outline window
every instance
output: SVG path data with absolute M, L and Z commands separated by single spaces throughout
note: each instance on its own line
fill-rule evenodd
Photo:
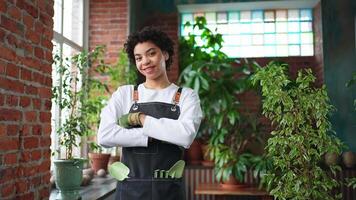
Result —
M 314 52 L 313 29 L 312 30 L 313 16 L 312 7 L 305 5 L 292 6 L 287 9 L 278 9 L 278 2 L 268 8 L 268 4 L 264 4 L 264 7 L 260 9 L 254 9 L 261 4 L 256 3 L 252 6 L 253 10 L 249 9 L 238 9 L 244 4 L 244 8 L 248 8 L 245 3 L 231 3 L 227 6 L 221 8 L 221 4 L 214 6 L 209 6 L 197 9 L 192 8 L 188 9 L 189 5 L 179 8 L 181 17 L 180 24 L 180 32 L 181 36 L 186 36 L 189 34 L 199 35 L 198 31 L 183 26 L 187 22 L 194 23 L 195 16 L 203 16 L 207 19 L 208 28 L 223 35 L 224 42 L 222 51 L 230 57 L 275 57 L 298 56 L 313 56 Z M 279 5 L 281 8 L 286 6 Z M 217 8 L 211 9 L 213 7 Z
M 54 45 L 53 54 L 58 54 L 63 58 L 70 57 L 75 54 L 85 49 L 87 41 L 84 36 L 86 32 L 87 28 L 87 21 L 85 15 L 88 11 L 87 1 L 81 0 L 55 0 L 54 7 L 54 37 L 52 41 Z M 51 135 L 52 143 L 51 148 L 52 152 L 60 150 L 60 157 L 65 157 L 65 151 L 59 149 L 59 143 L 58 136 L 56 132 L 61 124 L 65 119 L 68 114 L 67 110 L 60 110 L 59 106 L 52 100 L 52 131 Z M 61 77 L 56 71 L 53 66 L 52 73 L 53 85 L 59 85 Z M 81 156 L 81 149 L 74 149 L 74 156 Z

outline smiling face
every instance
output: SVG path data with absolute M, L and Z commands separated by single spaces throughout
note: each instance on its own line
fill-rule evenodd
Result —
M 157 81 L 167 76 L 166 71 L 166 65 L 165 61 L 168 60 L 169 56 L 167 52 L 162 52 L 162 50 L 157 46 L 153 43 L 149 41 L 139 43 L 135 46 L 134 51 L 135 60 L 136 66 L 139 72 L 146 77 L 146 81 L 149 80 L 153 80 Z

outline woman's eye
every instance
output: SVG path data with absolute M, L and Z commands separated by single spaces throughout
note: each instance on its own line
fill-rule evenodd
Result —
M 156 53 L 157 52 L 149 52 L 149 56 L 154 56 Z
M 141 61 L 142 58 L 141 57 L 137 57 L 135 58 L 136 62 Z

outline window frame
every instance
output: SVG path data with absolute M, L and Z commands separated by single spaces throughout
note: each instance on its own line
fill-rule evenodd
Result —
M 61 15 L 60 33 L 55 30 L 55 27 L 53 27 L 53 35 L 52 42 L 58 44 L 59 53 L 62 58 L 63 56 L 63 48 L 64 44 L 79 52 L 84 50 L 88 50 L 89 36 L 88 38 L 89 26 L 89 1 L 82 0 L 83 6 L 83 28 L 82 26 L 83 33 L 82 42 L 82 46 L 78 44 L 72 40 L 64 36 L 64 31 L 63 31 L 65 23 L 63 19 L 64 17 L 64 2 L 67 0 L 57 0 L 61 2 Z M 62 115 L 61 108 L 60 110 L 59 105 L 52 101 L 52 107 L 54 107 L 52 115 L 52 121 L 54 129 L 54 131 L 52 127 L 51 136 L 51 152 L 56 152 L 59 148 L 60 150 L 59 139 L 57 131 L 62 121 L 61 117 Z M 80 147 L 78 152 L 80 155 L 82 157 L 87 155 L 87 148 L 84 144 L 84 146 Z M 54 154 L 54 158 L 58 159 L 61 154 Z M 56 2 L 54 2 L 54 10 L 56 10 Z M 84 142 L 85 138 L 81 138 L 80 142 Z M 59 77 L 61 83 L 62 77 Z M 51 166 L 52 169 L 52 164 Z M 52 163 L 52 159 L 51 162 Z
M 188 13 L 192 13 L 193 15 L 198 13 L 202 14 L 207 13 L 216 13 L 216 17 L 219 12 L 224 12 L 228 14 L 232 11 L 234 12 L 238 11 L 239 12 L 247 10 L 253 12 L 251 11 L 261 10 L 263 11 L 274 10 L 274 11 L 283 9 L 284 10 L 289 10 L 298 9 L 300 13 L 300 11 L 307 8 L 312 9 L 321 1 L 319 0 L 302 1 L 292 0 L 286 1 L 272 1 L 246 2 L 224 3 L 200 4 L 187 4 L 177 5 L 179 16 L 178 32 L 181 37 L 182 35 L 182 18 L 183 14 Z M 287 57 L 291 57 L 292 55 L 281 56 L 276 51 L 274 56 L 263 55 L 259 56 L 252 56 L 252 57 L 259 58 Z M 294 55 L 298 57 L 302 57 L 315 56 L 315 42 L 314 40 L 312 46 L 313 50 L 312 55 L 303 55 L 300 49 L 299 55 Z M 231 58 L 245 58 L 245 56 L 236 56 L 236 55 Z M 312 36 L 314 38 L 315 33 L 312 27 Z M 312 25 L 313 27 L 314 19 L 312 19 Z M 251 37 L 255 34 L 251 33 Z M 301 48 L 301 44 L 299 44 L 299 48 Z M 299 34 L 303 34 L 300 31 Z M 289 35 L 287 32 L 287 38 Z M 236 46 L 241 46 L 240 44 Z M 215 24 L 218 26 L 218 23 Z

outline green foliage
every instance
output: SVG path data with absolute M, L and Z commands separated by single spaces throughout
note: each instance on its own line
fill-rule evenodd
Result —
M 352 177 L 354 178 L 350 178 L 346 180 L 346 184 L 348 187 L 352 187 L 354 190 L 356 187 L 356 177 Z
M 121 85 L 130 84 L 135 84 L 137 76 L 135 68 L 129 65 L 128 57 L 124 51 L 120 49 L 118 56 L 118 60 L 116 64 L 112 65 L 106 65 L 102 63 L 93 69 L 93 74 L 100 75 L 100 77 L 107 77 L 106 81 L 95 78 L 91 76 L 88 77 L 89 81 L 88 80 L 89 85 L 87 90 L 88 98 L 85 105 L 85 110 L 87 118 L 86 120 L 90 127 L 91 127 L 89 135 L 95 135 L 97 131 L 98 127 L 100 123 L 100 114 L 102 109 L 106 105 L 110 95 L 113 91 L 110 90 L 111 88 L 115 90 Z M 92 141 L 88 143 L 90 150 L 94 152 L 101 153 L 103 148 L 99 146 L 96 142 Z
M 356 81 L 356 73 L 355 71 L 352 75 L 351 81 L 350 79 L 346 84 L 346 87 L 353 87 L 351 86 L 355 85 Z M 353 104 L 354 102 L 355 111 L 356 109 L 356 100 L 355 98 Z
M 60 124 L 60 127 L 57 132 L 60 137 L 60 145 L 65 147 L 66 151 L 66 159 L 74 159 L 72 154 L 73 148 L 78 146 L 77 137 L 82 136 L 87 136 L 90 132 L 90 127 L 87 121 L 88 116 L 87 116 L 89 108 L 88 105 L 88 87 L 103 87 L 100 82 L 92 79 L 87 74 L 88 70 L 92 67 L 92 63 L 97 63 L 98 66 L 104 65 L 103 64 L 102 56 L 105 48 L 100 45 L 91 52 L 83 51 L 69 58 L 62 59 L 59 54 L 54 54 L 54 63 L 56 70 L 60 75 L 58 82 L 52 89 L 53 98 L 58 105 L 60 109 L 68 112 L 68 116 L 66 117 L 65 121 Z
M 215 170 L 218 179 L 222 179 L 227 180 L 231 174 L 236 175 L 241 180 L 248 167 L 251 167 L 252 162 L 250 161 L 253 156 L 245 152 L 246 145 L 249 141 L 254 140 L 258 137 L 258 132 L 256 126 L 248 120 L 239 112 L 240 104 L 236 96 L 252 88 L 249 80 L 251 75 L 251 66 L 245 65 L 239 67 L 233 66 L 235 60 L 230 58 L 221 51 L 223 40 L 221 34 L 214 34 L 211 30 L 206 27 L 206 21 L 204 17 L 197 17 L 194 25 L 187 24 L 184 26 L 193 26 L 193 29 L 202 34 L 198 36 L 191 34 L 185 38 L 180 38 L 180 66 L 181 72 L 180 81 L 183 85 L 193 88 L 199 95 L 204 116 L 198 136 L 203 137 L 209 137 L 210 157 L 215 160 Z M 254 131 L 252 127 L 255 127 Z
M 328 152 L 333 152 L 340 154 L 342 145 L 340 141 L 331 130 L 331 124 L 328 119 L 330 112 L 335 109 L 330 104 L 325 87 L 319 88 L 313 88 L 312 83 L 316 80 L 310 69 L 298 72 L 298 77 L 294 80 L 290 80 L 287 74 L 287 65 L 271 62 L 266 67 L 258 69 L 256 74 L 252 77 L 255 85 L 260 85 L 262 90 L 263 104 L 263 114 L 272 121 L 274 131 L 271 132 L 272 136 L 268 141 L 267 149 L 267 155 L 272 161 L 273 168 L 269 169 L 264 177 L 264 182 L 272 195 L 278 199 L 293 199 L 297 200 L 312 199 L 336 199 L 341 196 L 332 196 L 332 189 L 338 186 L 338 182 L 332 178 L 320 165 L 323 159 L 323 155 Z M 341 170 L 339 166 L 330 166 L 329 169 L 334 175 L 337 170 Z

